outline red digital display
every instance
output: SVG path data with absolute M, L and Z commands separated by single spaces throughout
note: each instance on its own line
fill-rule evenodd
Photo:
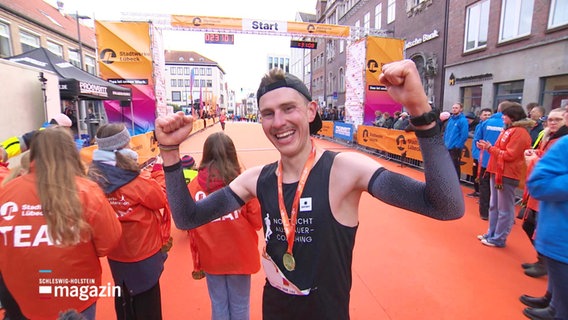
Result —
M 292 40 L 291 41 L 290 47 L 293 48 L 312 49 L 317 49 L 317 42 L 310 41 Z
M 211 33 L 210 33 L 205 33 L 205 43 L 210 44 L 234 44 L 234 35 L 232 34 Z

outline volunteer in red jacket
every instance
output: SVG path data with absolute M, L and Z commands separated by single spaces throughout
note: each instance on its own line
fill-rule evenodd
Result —
M 162 235 L 161 224 L 164 218 L 162 212 L 168 213 L 166 196 L 162 186 L 145 171 L 142 175 L 137 162 L 137 153 L 129 148 L 130 134 L 122 123 L 112 123 L 101 126 L 96 132 L 96 142 L 99 148 L 93 152 L 93 161 L 88 175 L 100 185 L 117 215 L 123 230 L 119 245 L 107 256 L 115 284 L 123 288 L 124 294 L 120 297 L 115 297 L 115 310 L 118 319 L 162 319 L 160 286 L 159 281 L 167 254 L 160 249 L 167 243 L 170 234 Z
M 502 248 L 506 246 L 506 241 L 514 223 L 515 211 L 515 190 L 518 186 L 526 166 L 523 152 L 531 146 L 531 138 L 527 129 L 534 125 L 534 120 L 527 119 L 523 108 L 519 103 L 505 101 L 501 104 L 510 104 L 509 107 L 501 107 L 505 127 L 499 136 L 493 147 L 489 141 L 481 140 L 477 143 L 480 148 L 488 151 L 490 155 L 488 166 L 486 171 L 490 173 L 490 184 L 491 192 L 489 212 L 489 228 L 486 234 L 477 236 L 483 245 Z
M 0 191 L 0 232 L 2 240 L 0 244 L 0 289 L 2 302 L 10 319 L 57 319 L 59 312 L 74 309 L 82 313 L 86 319 L 95 319 L 96 300 L 100 297 L 121 293 L 112 289 L 110 284 L 101 284 L 101 269 L 99 257 L 106 256 L 118 243 L 122 229 L 116 218 L 116 214 L 97 185 L 85 177 L 85 171 L 68 128 L 54 127 L 37 132 L 30 145 L 31 171 L 8 182 Z
M 205 275 L 212 308 L 212 320 L 231 319 L 250 319 L 250 297 L 251 275 L 259 271 L 260 267 L 260 258 L 258 250 L 258 239 L 257 232 L 262 225 L 258 200 L 254 198 L 239 209 L 195 229 L 189 231 L 194 268 L 193 277 L 198 280 Z M 235 147 L 230 137 L 220 131 L 209 136 L 206 140 L 203 147 L 203 156 L 197 177 L 190 182 L 189 188 L 197 201 L 205 197 L 209 194 L 229 184 L 241 171 Z

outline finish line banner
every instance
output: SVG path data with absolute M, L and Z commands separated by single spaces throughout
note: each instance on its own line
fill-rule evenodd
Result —
M 346 38 L 350 36 L 350 26 L 344 26 L 315 23 L 293 22 L 274 20 L 252 19 L 231 18 L 223 17 L 191 16 L 182 15 L 171 15 L 171 26 L 175 27 L 200 30 L 249 31 L 271 34 L 280 34 L 284 36 L 291 35 L 316 36 L 340 38 Z

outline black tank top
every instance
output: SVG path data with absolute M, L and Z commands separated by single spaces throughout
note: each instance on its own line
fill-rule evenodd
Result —
M 277 168 L 277 162 L 265 166 L 262 170 L 257 185 L 257 196 L 261 205 L 263 223 L 267 252 L 287 278 L 301 290 L 311 289 L 309 296 L 313 296 L 310 303 L 312 308 L 319 308 L 324 313 L 333 315 L 337 319 L 348 319 L 349 303 L 349 296 L 352 280 L 351 271 L 352 255 L 357 227 L 349 227 L 339 224 L 332 215 L 329 200 L 329 191 L 333 186 L 329 185 L 330 170 L 337 152 L 325 151 L 310 172 L 300 199 L 298 216 L 293 253 L 296 263 L 296 269 L 290 272 L 285 269 L 282 262 L 282 258 L 287 249 L 286 237 L 281 220 L 278 204 L 277 177 L 275 173 Z M 289 217 L 298 182 L 290 184 L 284 184 L 283 189 L 286 207 Z

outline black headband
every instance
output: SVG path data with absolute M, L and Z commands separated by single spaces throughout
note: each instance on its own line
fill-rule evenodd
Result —
M 259 87 L 257 91 L 257 105 L 261 97 L 268 92 L 280 88 L 286 87 L 294 89 L 304 96 L 308 101 L 312 101 L 312 98 L 305 84 L 301 80 L 294 76 L 289 74 L 286 74 L 284 79 L 282 79 L 268 85 Z

